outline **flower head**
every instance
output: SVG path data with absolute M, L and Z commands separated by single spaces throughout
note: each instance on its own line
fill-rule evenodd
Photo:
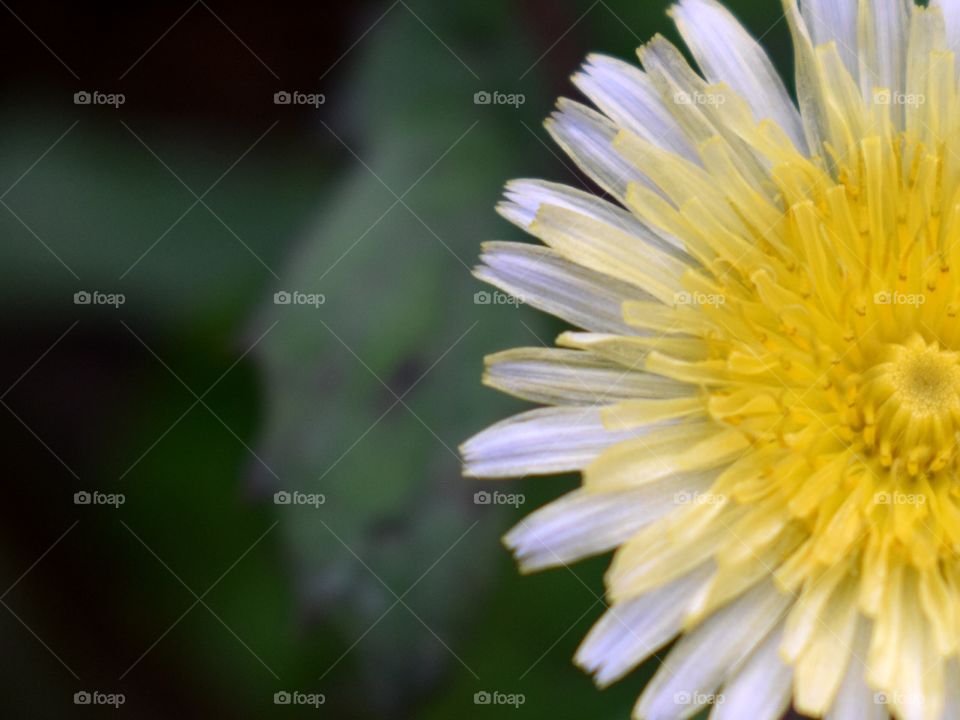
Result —
M 526 180 L 511 182 L 499 212 L 545 244 L 486 244 L 477 276 L 578 328 L 560 335 L 557 348 L 518 348 L 487 358 L 487 384 L 545 406 L 503 421 L 470 440 L 463 448 L 467 474 L 489 478 L 580 471 L 583 486 L 527 517 L 506 539 L 526 570 L 540 569 L 615 549 L 605 585 L 610 606 L 579 649 L 576 661 L 606 686 L 676 640 L 636 705 L 634 717 L 656 719 L 690 717 L 711 702 L 715 718 L 777 719 L 790 704 L 810 717 L 935 719 L 960 717 L 960 187 L 959 0 L 942 0 L 925 7 L 886 0 L 785 0 L 795 48 L 797 105 L 761 48 L 727 10 L 712 0 L 682 0 L 671 12 L 702 74 L 660 36 L 638 51 L 643 68 L 593 55 L 573 80 L 598 110 L 565 99 L 547 124 L 550 134 L 610 199 L 554 183 Z

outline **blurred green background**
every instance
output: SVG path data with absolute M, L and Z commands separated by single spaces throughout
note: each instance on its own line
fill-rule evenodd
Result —
M 8 61 L 0 72 L 0 295 L 4 335 L 0 418 L 6 449 L 0 621 L 3 717 L 58 718 L 67 716 L 425 718 L 554 717 L 626 718 L 652 666 L 602 693 L 570 661 L 581 637 L 602 611 L 602 560 L 523 578 L 498 540 L 513 521 L 576 484 L 576 477 L 525 480 L 510 487 L 527 498 L 521 508 L 493 508 L 472 502 L 482 485 L 461 479 L 456 447 L 468 436 L 523 406 L 480 386 L 482 355 L 512 346 L 550 343 L 560 326 L 528 309 L 474 303 L 481 286 L 469 274 L 483 240 L 521 238 L 492 212 L 505 180 L 525 176 L 584 183 L 540 127 L 558 94 L 576 95 L 567 78 L 591 50 L 634 59 L 634 48 L 658 31 L 676 39 L 661 0 L 486 0 L 275 4 L 206 2 L 65 4 L 8 0 L 0 10 L 2 39 Z M 731 6 L 790 73 L 788 36 L 779 3 L 734 1 Z M 76 706 L 76 692 L 123 693 L 121 709 Z M 476 705 L 473 696 L 482 691 L 524 694 L 520 708 Z M 324 695 L 322 707 L 275 705 L 276 692 Z M 474 104 L 479 91 L 523 94 L 520 106 Z M 122 106 L 74 103 L 80 91 L 124 94 Z M 123 505 L 76 504 L 75 492 L 123 494 Z M 75 304 L 77 292 L 123 294 L 123 305 Z M 282 91 L 324 95 L 322 104 L 275 104 Z M 277 504 L 277 491 L 323 497 L 323 504 Z M 314 296 L 315 304 L 276 304 L 278 291 Z

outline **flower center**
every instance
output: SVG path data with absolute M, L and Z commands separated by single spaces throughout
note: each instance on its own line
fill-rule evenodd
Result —
M 869 449 L 876 450 L 883 466 L 889 467 L 898 459 L 904 460 L 910 476 L 923 471 L 938 472 L 953 460 L 960 428 L 960 354 L 940 349 L 937 343 L 928 344 L 918 335 L 905 343 L 889 346 L 889 358 L 873 367 L 866 375 L 860 398 L 860 406 L 864 419 L 864 438 Z
M 955 405 L 960 387 L 960 370 L 955 353 L 941 351 L 935 347 L 927 347 L 917 350 L 905 349 L 891 371 L 891 380 L 897 397 L 915 416 L 924 417 L 938 413 Z

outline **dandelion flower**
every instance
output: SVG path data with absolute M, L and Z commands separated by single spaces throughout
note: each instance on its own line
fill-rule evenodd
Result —
M 658 652 L 663 662 L 634 707 L 635 719 L 689 718 L 709 704 L 718 720 L 775 720 L 790 707 L 815 718 L 933 720 L 960 718 L 960 173 L 960 96 L 958 92 L 960 0 L 941 0 L 926 7 L 894 0 L 785 0 L 797 69 L 795 103 L 764 51 L 727 10 L 712 0 L 683 0 L 670 11 L 700 71 L 662 36 L 638 50 L 643 69 L 605 56 L 590 56 L 573 81 L 597 109 L 564 99 L 546 126 L 554 139 L 608 197 L 534 179 L 510 182 L 498 211 L 544 244 L 487 243 L 477 276 L 578 328 L 559 335 L 556 348 L 516 348 L 487 358 L 486 384 L 543 406 L 496 424 L 463 445 L 467 475 L 493 478 L 580 472 L 582 486 L 529 516 L 505 538 L 526 571 L 533 571 L 614 550 L 604 585 L 609 606 L 578 650 L 575 661 L 606 687 Z

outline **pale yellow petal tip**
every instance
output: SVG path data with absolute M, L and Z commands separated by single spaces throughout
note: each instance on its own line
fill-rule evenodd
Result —
M 625 147 L 629 147 L 632 143 L 636 143 L 638 140 L 637 136 L 629 131 L 621 128 L 617 132 L 611 141 L 614 148 L 622 151 Z
M 496 250 L 499 246 L 503 244 L 503 241 L 483 241 L 480 246 L 481 250 L 481 257 L 484 255 Z
M 643 43 L 637 48 L 636 53 L 642 65 L 643 64 L 645 55 L 664 45 L 673 46 L 662 33 L 655 33 L 647 42 Z

